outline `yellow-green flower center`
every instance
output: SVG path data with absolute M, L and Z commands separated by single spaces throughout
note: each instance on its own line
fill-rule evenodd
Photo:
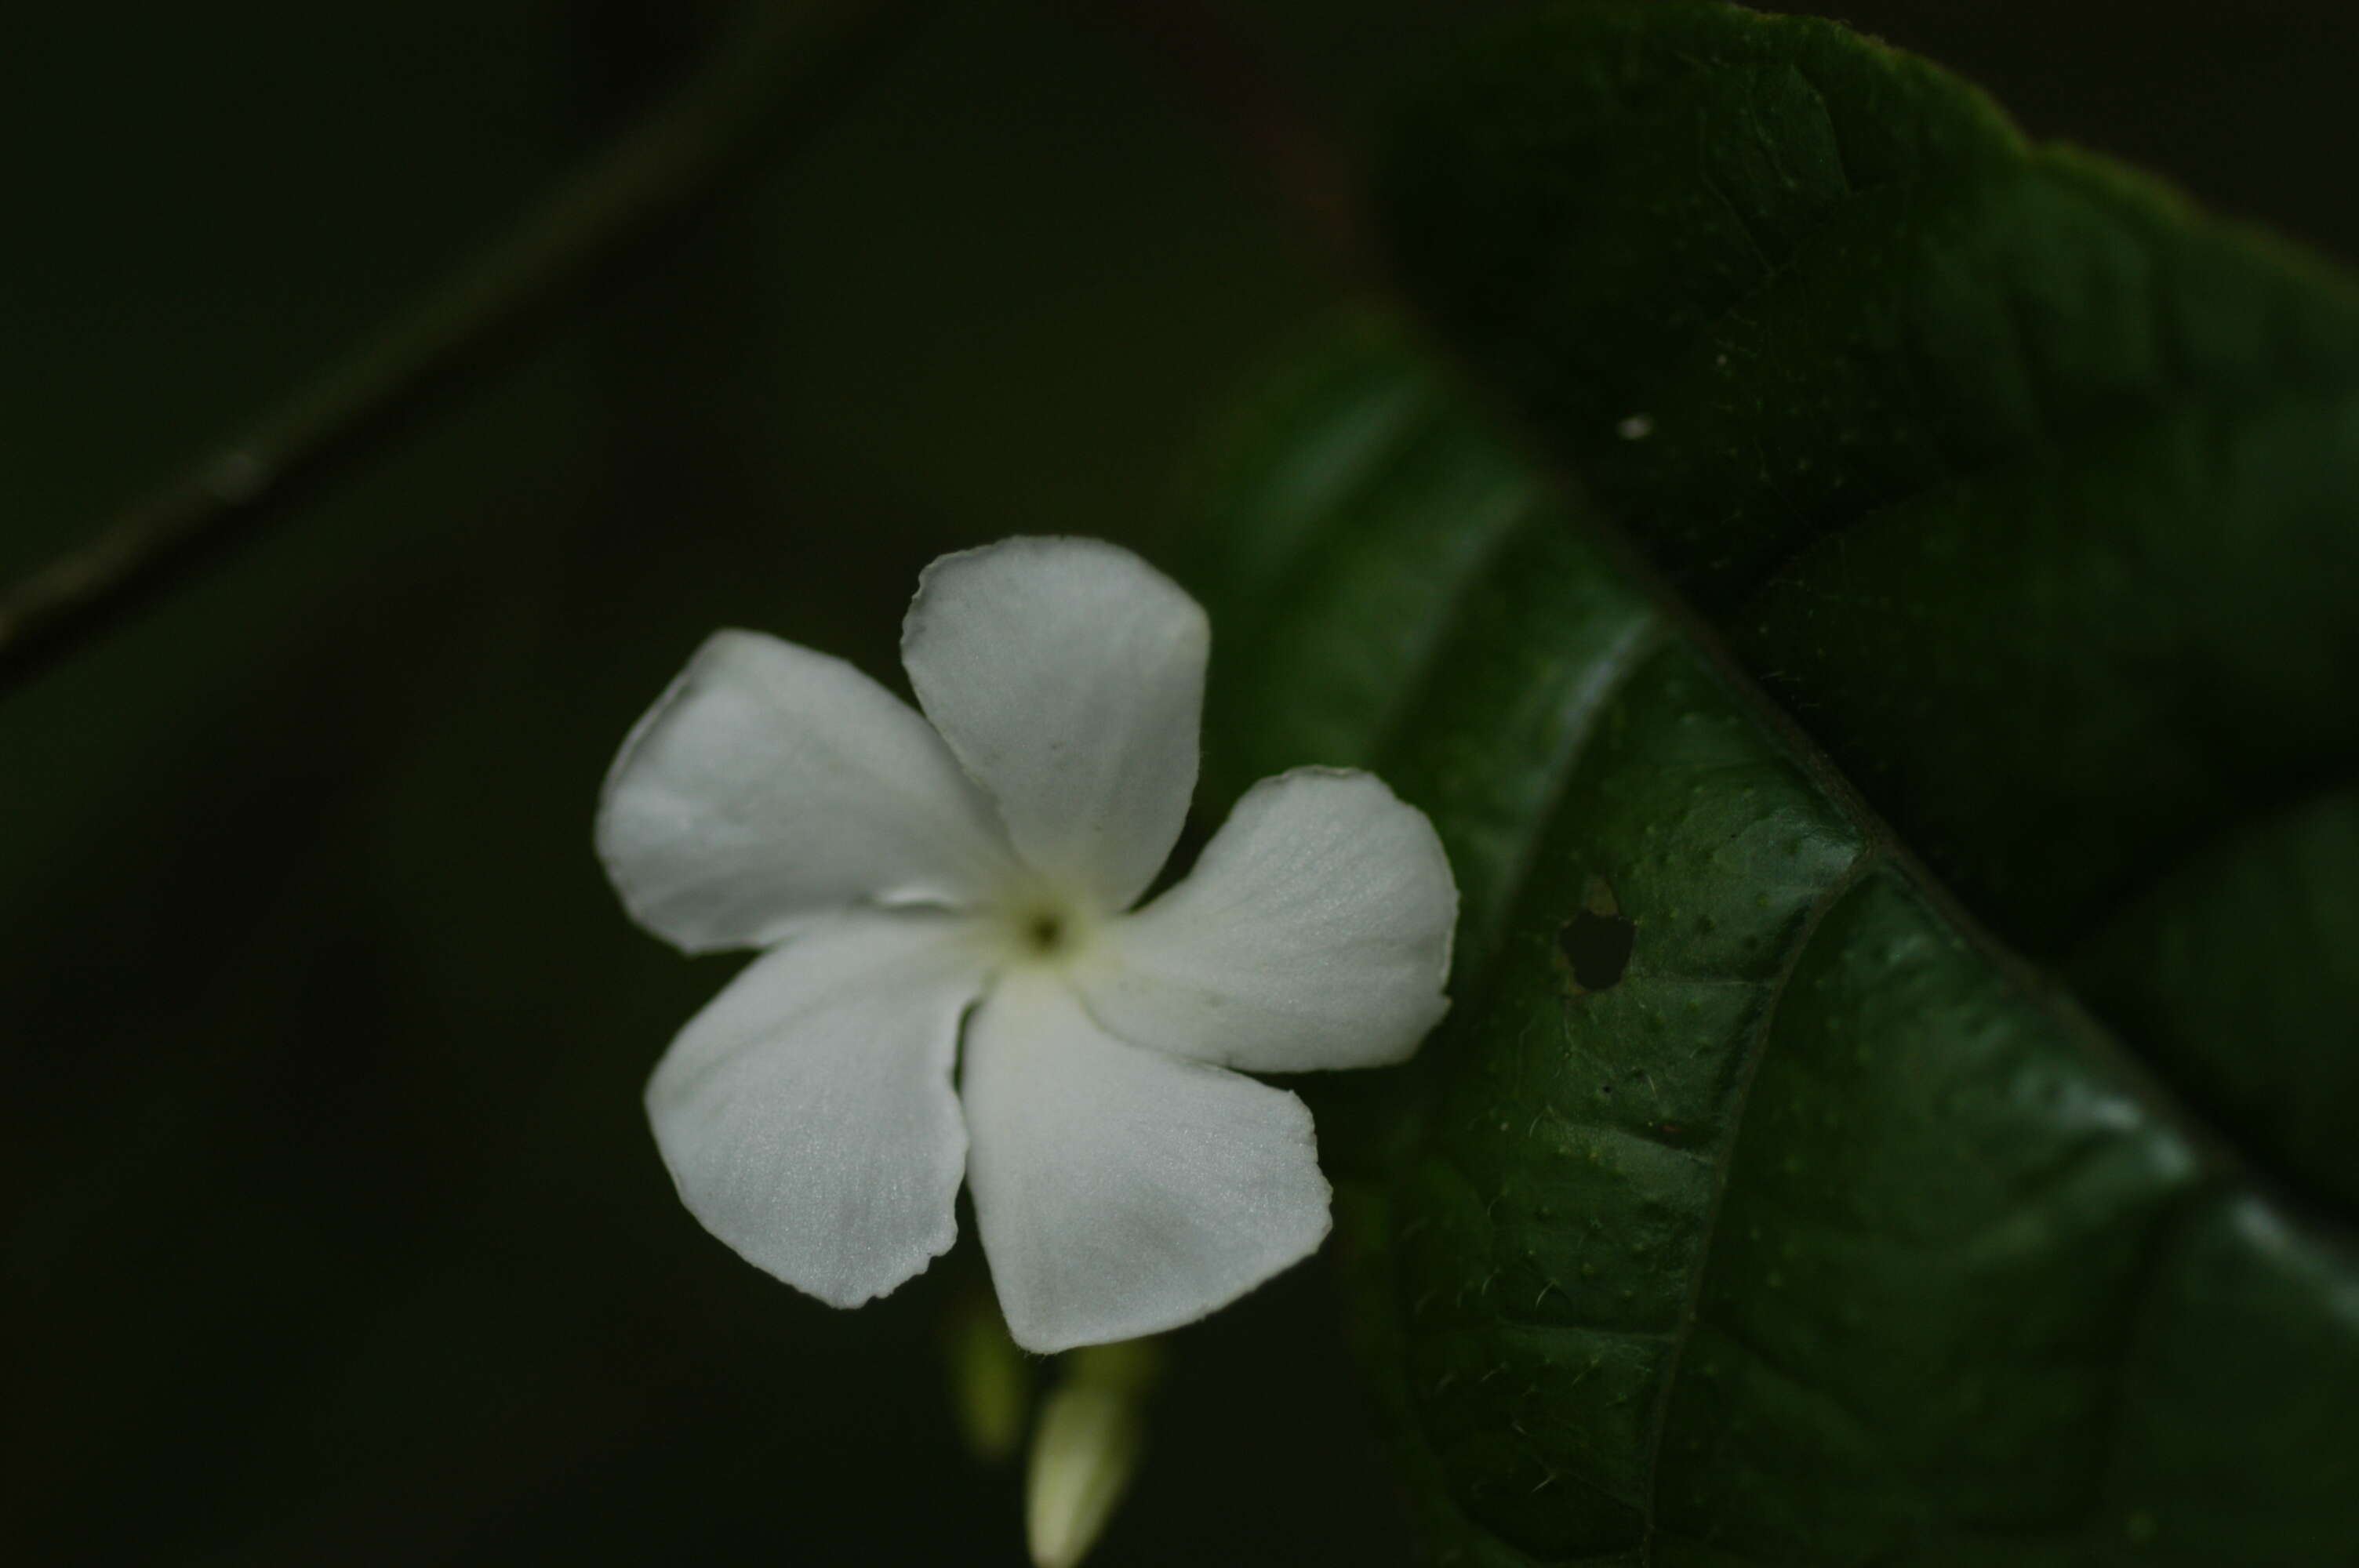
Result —
M 1089 899 L 1058 888 L 1027 886 L 1011 892 L 984 913 L 982 933 L 995 964 L 1002 968 L 1066 968 L 1092 943 L 1099 922 Z
M 1047 958 L 1055 957 L 1066 942 L 1068 923 L 1062 912 L 1051 909 L 1034 911 L 1028 917 L 1023 934 L 1023 943 L 1037 957 Z

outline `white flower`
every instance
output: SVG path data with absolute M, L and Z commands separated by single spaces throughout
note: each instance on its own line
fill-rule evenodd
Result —
M 627 739 L 606 781 L 595 837 L 606 870 L 636 920 L 684 949 L 766 948 L 682 1030 L 652 1076 L 646 1099 L 658 1146 L 689 1209 L 752 1263 L 823 1301 L 849 1307 L 895 1289 L 951 1245 L 962 1175 L 1011 1335 L 1036 1352 L 1143 1336 L 1200 1318 L 1316 1249 L 1330 1224 L 1309 1113 L 1297 1096 L 1236 1074 L 1370 1066 L 1405 1059 L 1441 1014 L 1457 892 L 1431 825 L 1369 773 L 1308 768 L 1261 782 L 1245 795 L 1183 882 L 1132 910 L 1178 838 L 1194 786 L 1209 624 L 1193 600 L 1132 554 L 1095 540 L 1020 538 L 938 559 L 925 572 L 904 626 L 903 657 L 924 717 L 844 662 L 749 632 L 716 633 Z

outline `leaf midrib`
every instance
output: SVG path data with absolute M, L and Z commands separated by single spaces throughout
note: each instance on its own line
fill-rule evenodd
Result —
M 1711 1195 L 1699 1232 L 1699 1240 L 1649 1425 L 1644 1469 L 1643 1530 L 1640 1546 L 1644 1561 L 1652 1563 L 1660 1487 L 1660 1461 L 1672 1395 L 1700 1315 L 1702 1293 L 1734 1158 L 1756 1075 L 1796 970 L 1826 918 L 1884 859 L 1875 841 L 1866 839 L 1845 871 L 1813 902 L 1794 935 L 1745 1044 L 1727 1130 L 1714 1160 Z
M 1977 957 L 2018 992 L 2035 1000 L 2075 1043 L 2108 1067 L 2148 1115 L 2184 1140 L 2211 1174 L 2197 1183 L 2207 1189 L 2234 1181 L 2348 1246 L 2354 1245 L 2342 1216 L 2321 1217 L 2229 1133 L 2205 1118 L 2138 1054 L 2085 1008 L 2055 973 L 2032 962 L 1981 923 L 1868 801 L 1813 736 L 1732 652 L 1717 626 L 1677 589 L 1621 525 L 1587 500 L 1590 493 L 1539 438 L 1529 416 L 1474 375 L 1452 377 L 1478 401 L 1556 504 L 1533 507 L 1510 534 L 1565 517 L 1600 546 L 1653 612 L 1642 654 L 1627 660 L 1591 707 L 1588 721 L 1554 761 L 1559 766 L 1498 898 L 1498 909 L 1512 912 L 1527 898 L 1538 848 L 1564 807 L 1566 795 L 1601 719 L 1637 672 L 1682 636 L 1747 717 L 1764 729 L 1860 836 L 1860 853 L 1807 915 L 1773 982 L 1746 1057 L 1725 1141 L 1716 1153 L 1713 1188 L 1653 1417 L 1644 1473 L 1642 1558 L 1652 1563 L 1662 1448 L 1669 1411 L 1716 1243 L 1721 1207 L 1753 1082 L 1790 977 L 1826 917 L 1871 870 L 1895 872 Z M 1464 1006 L 1494 990 L 1506 949 L 1493 944 L 1479 972 L 1463 978 Z M 1442 341 L 1406 297 L 1395 296 L 1396 310 L 1429 329 L 1415 335 L 1427 345 Z M 1812 544 L 1833 537 L 1873 510 L 1864 507 Z M 1476 571 L 1451 597 L 1454 610 L 1483 574 Z M 2000 473 L 2016 464 L 1994 462 L 1978 471 Z M 1412 1147 L 1429 1147 L 1421 1127 Z M 1423 698 L 1430 667 L 1416 685 Z
M 1449 363 L 1451 378 L 1477 402 L 1559 505 L 1540 511 L 1569 515 L 1600 546 L 1667 627 L 1684 636 L 1754 719 L 1764 727 L 1861 835 L 1867 850 L 1881 855 L 1980 957 L 2017 989 L 2043 1001 L 2076 1043 L 2117 1071 L 2140 1105 L 2211 1162 L 2233 1171 L 2264 1197 L 2347 1247 L 2359 1250 L 2359 1223 L 2284 1177 L 2224 1128 L 2203 1116 L 2150 1061 L 2081 1003 L 2057 972 L 2029 960 L 1973 913 L 1859 790 L 1807 727 L 1768 692 L 1730 646 L 1717 622 L 1698 608 L 1559 456 L 1536 415 L 1496 388 L 1452 346 L 1445 323 L 1429 316 L 1416 294 L 1394 286 L 1386 297 L 1395 313 L 1413 326 L 1412 341 Z M 2188 406 L 2207 406 L 2225 416 L 2248 416 L 2286 395 L 2201 400 L 2184 380 L 2173 384 L 2178 398 L 2135 416 L 2090 425 L 2041 454 L 2044 459 L 2158 423 Z M 1780 559 L 1782 565 L 1833 542 L 1874 514 L 1909 498 L 1895 495 L 1811 509 L 1834 517 Z M 1865 187 L 1851 185 L 1842 201 L 1831 205 L 1776 271 L 1782 275 L 1832 219 L 1865 195 L 1925 183 L 1913 175 Z M 1943 483 L 1973 482 L 2023 469 L 2036 460 L 2021 455 L 1945 471 Z M 2017 139 L 2014 149 L 2019 162 L 2047 157 L 2065 163 L 2084 155 L 2033 147 Z M 1779 567 L 1773 567 L 1732 596 L 1738 603 L 1753 599 Z M 1536 819 L 1531 841 L 1536 845 L 1554 814 L 1555 802 Z M 2241 815 L 2219 825 L 2223 834 L 2250 823 Z M 1824 103 L 1821 87 L 1797 66 L 1797 73 Z M 1746 289 L 1746 300 L 1773 280 L 1767 276 Z M 1501 904 L 1510 908 L 1522 895 L 1520 885 Z M 1740 298 L 1713 321 L 1744 307 Z
M 2235 1139 L 2196 1111 L 2150 1064 L 2086 1008 L 2055 972 L 2028 959 L 1983 922 L 1919 857 L 1907 839 L 1867 799 L 1799 718 L 1775 698 L 1729 646 L 1718 625 L 1681 594 L 1624 528 L 1601 508 L 1591 504 L 1573 513 L 1669 628 L 1682 635 L 1749 717 L 1763 727 L 1863 838 L 1863 854 L 1881 857 L 1982 959 L 2023 993 L 2040 999 L 2077 1043 L 2115 1067 L 2144 1107 L 2212 1161 L 2232 1169 L 2264 1195 L 2306 1216 L 2317 1207 L 2267 1177 L 2266 1164 L 2241 1148 Z M 1467 383 L 1517 438 L 1518 449 L 1560 500 L 1587 493 L 1534 432 L 1529 419 L 1477 381 Z M 2328 1228 L 2348 1235 L 2350 1219 L 2333 1214 Z M 2002 472 L 2008 465 L 1992 465 L 1984 473 Z

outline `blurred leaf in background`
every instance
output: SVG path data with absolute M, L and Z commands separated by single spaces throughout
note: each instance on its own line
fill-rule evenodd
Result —
M 962 1260 L 862 1314 L 829 1313 L 744 1267 L 678 1211 L 640 1119 L 638 1088 L 663 1044 L 726 969 L 681 964 L 620 918 L 588 852 L 595 783 L 629 722 L 712 626 L 744 623 L 843 653 L 888 679 L 905 587 L 933 554 L 1014 532 L 1087 532 L 1183 557 L 1190 519 L 1164 503 L 1213 408 L 1345 292 L 1274 217 L 1193 88 L 1167 16 L 995 2 L 943 10 L 809 144 L 500 379 L 390 446 L 272 536 L 0 705 L 0 985 L 5 1029 L 9 1457 L 0 1545 L 26 1561 L 624 1560 L 785 1553 L 791 1561 L 1021 1560 L 1018 1488 L 965 1456 L 933 1349 Z M 18 170 L 0 281 L 0 572 L 13 576 L 338 354 L 625 122 L 711 44 L 723 10 L 496 0 L 341 10 L 250 0 L 212 8 L 41 9 L 15 22 L 0 83 Z M 2341 81 L 2355 24 L 2330 5 L 2208 10 L 1887 0 L 1852 16 L 1958 59 L 2031 122 L 2146 158 L 2223 204 L 2352 253 Z M 1181 1338 L 1156 1407 L 1150 1457 L 1101 1549 L 1110 1563 L 1404 1562 L 1371 1424 L 1320 1278 L 1305 1271 Z M 1490 6 L 1287 0 L 1225 19 L 1359 160 L 1397 82 Z

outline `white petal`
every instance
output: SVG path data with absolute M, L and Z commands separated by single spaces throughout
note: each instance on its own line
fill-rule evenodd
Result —
M 1143 910 L 1108 923 L 1074 980 L 1099 1022 L 1137 1044 L 1257 1072 L 1367 1067 L 1407 1058 L 1442 1015 L 1458 897 L 1444 849 L 1429 820 L 1369 773 L 1305 768 L 1261 782 L 1245 795 L 1187 878 Z
M 754 961 L 679 1033 L 652 1076 L 645 1099 L 658 1143 L 684 1204 L 708 1229 L 756 1266 L 834 1306 L 852 1306 L 897 1288 L 951 1245 L 967 1139 L 951 1078 L 959 1018 L 983 984 L 964 921 L 933 912 L 855 912 L 819 920 L 804 934 Z
M 875 681 L 842 661 L 757 633 L 726 630 L 712 636 L 627 739 L 606 780 L 595 834 L 600 854 L 628 910 L 641 925 L 691 952 L 771 943 L 821 913 L 855 902 L 967 903 L 1009 875 L 1013 857 L 989 807 L 924 719 Z
M 961 1085 L 973 1143 L 968 1174 L 981 1235 L 1009 1332 L 1020 1346 L 1042 1353 L 1160 1332 L 1204 1316 L 1314 1250 L 1329 1229 L 1329 1186 L 1318 1170 L 1311 1117 L 1297 1097 L 1215 1067 L 1148 1052 L 1107 1036 L 1054 976 L 1017 970 L 996 986 L 970 1022 Z
M 1187 594 L 1136 557 L 1103 542 L 1073 538 L 1018 538 L 937 559 L 926 570 L 904 626 L 903 657 L 920 704 L 971 774 L 995 803 L 1019 852 L 1038 871 L 1093 894 L 1109 908 L 1125 908 L 1153 879 L 1179 834 L 1194 785 L 1209 627 L 1202 611 Z

